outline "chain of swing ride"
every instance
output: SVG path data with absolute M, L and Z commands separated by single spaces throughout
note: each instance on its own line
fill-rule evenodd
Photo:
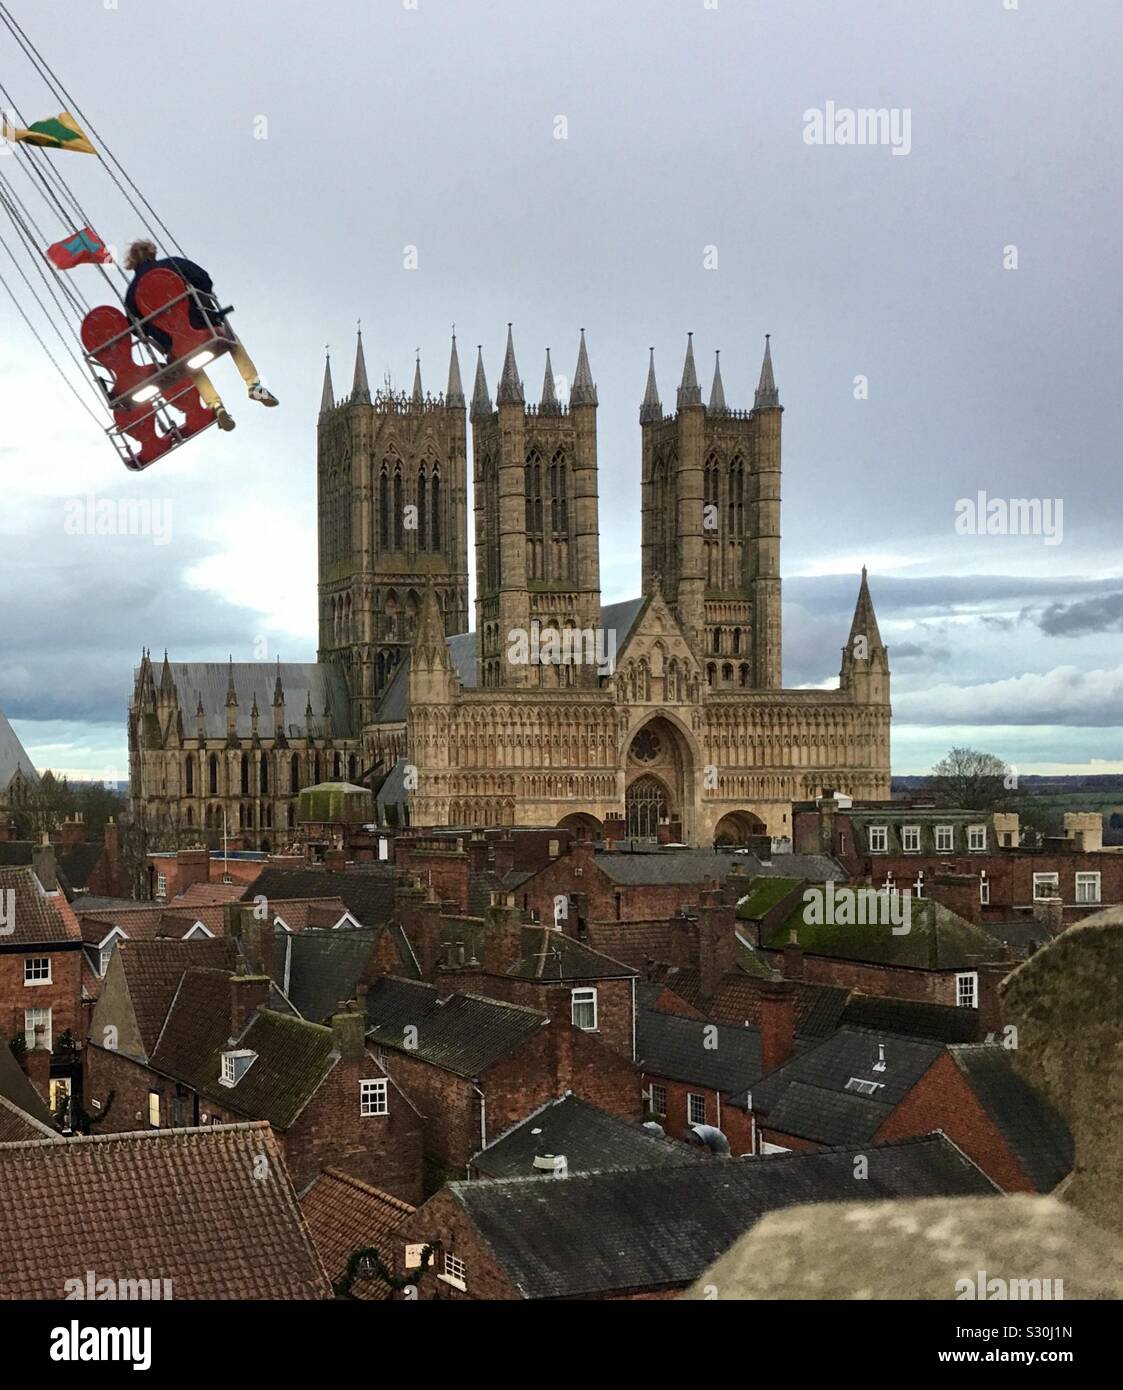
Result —
M 13 227 L 16 245 L 23 247 L 40 282 L 39 289 L 7 240 L 0 242 L 15 271 L 103 412 L 107 406 L 100 381 L 76 355 L 72 344 L 90 307 L 75 280 L 44 256 L 49 240 L 9 178 L 0 158 L 0 206 Z M 98 131 L 12 15 L 7 5 L 0 0 L 0 40 L 5 30 L 47 86 L 59 109 L 71 112 L 96 148 L 96 157 L 151 239 L 183 255 L 182 247 L 125 170 Z M 15 167 L 21 169 L 66 233 L 96 225 L 64 179 L 47 148 L 14 141 L 0 146 L 0 156 L 11 150 Z M 101 429 L 105 421 L 95 413 L 49 345 L 4 274 L 0 262 L 0 284 L 70 392 Z M 1 80 L 0 95 L 5 113 L 27 127 L 28 121 Z M 103 262 L 95 265 L 115 300 L 123 299 L 123 290 L 114 281 Z M 113 268 L 126 284 L 129 275 L 116 263 Z M 45 291 L 48 304 L 39 292 Z

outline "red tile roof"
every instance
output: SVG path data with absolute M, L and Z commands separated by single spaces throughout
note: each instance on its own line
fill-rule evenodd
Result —
M 117 942 L 116 955 L 125 974 L 127 987 L 146 1055 L 152 1053 L 184 972 L 191 966 L 233 970 L 236 959 L 236 944 L 227 937 L 189 941 L 163 939 Z
M 0 1145 L 0 1250 L 0 1299 L 64 1299 L 68 1280 L 85 1279 L 88 1270 L 98 1279 L 171 1281 L 172 1298 L 239 1300 L 329 1299 L 332 1294 L 269 1125 L 255 1123 Z
M 47 946 L 81 939 L 78 923 L 61 892 L 46 894 L 32 869 L 27 867 L 0 868 L 0 897 L 8 892 L 14 893 L 14 932 L 5 936 L 5 945 Z
M 240 898 L 245 889 L 245 884 L 200 883 L 190 885 L 172 899 L 168 906 L 174 908 L 189 906 L 220 905 Z
M 343 1278 L 352 1254 L 369 1247 L 376 1249 L 384 1266 L 392 1270 L 395 1264 L 395 1235 L 416 1208 L 339 1170 L 326 1168 L 301 1198 L 301 1207 L 311 1235 L 333 1285 Z M 350 1287 L 350 1295 L 361 1300 L 385 1300 L 391 1297 L 393 1289 L 375 1274 L 357 1273 Z

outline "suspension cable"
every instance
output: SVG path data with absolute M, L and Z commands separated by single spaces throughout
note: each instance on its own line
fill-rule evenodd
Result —
M 79 320 L 90 308 L 75 285 L 68 281 L 51 262 L 40 254 L 45 238 L 3 173 L 0 171 L 0 201 L 24 243 L 31 253 L 32 262 L 57 303 L 56 283 L 73 312 Z M 53 279 L 47 276 L 44 259 Z
M 0 283 L 8 294 L 21 317 L 68 388 L 80 405 L 95 422 L 100 429 L 105 429 L 104 420 L 98 417 L 79 392 L 65 371 L 56 359 L 1 272 L 0 273 Z

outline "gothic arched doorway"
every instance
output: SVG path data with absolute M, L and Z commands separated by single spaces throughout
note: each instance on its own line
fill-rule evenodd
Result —
M 660 823 L 669 820 L 669 808 L 666 788 L 658 779 L 650 775 L 642 775 L 627 787 L 625 799 L 627 836 L 631 839 L 656 840 Z
M 762 835 L 768 832 L 763 820 L 754 813 L 746 810 L 740 810 L 723 815 L 715 827 L 714 838 L 715 844 L 745 846 L 751 835 Z

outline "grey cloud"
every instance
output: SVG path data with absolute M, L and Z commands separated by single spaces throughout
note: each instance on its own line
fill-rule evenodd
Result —
M 1123 593 L 1118 592 L 1069 603 L 1054 603 L 1045 608 L 1037 620 L 1040 630 L 1048 635 L 1070 637 L 1099 633 L 1123 631 Z

